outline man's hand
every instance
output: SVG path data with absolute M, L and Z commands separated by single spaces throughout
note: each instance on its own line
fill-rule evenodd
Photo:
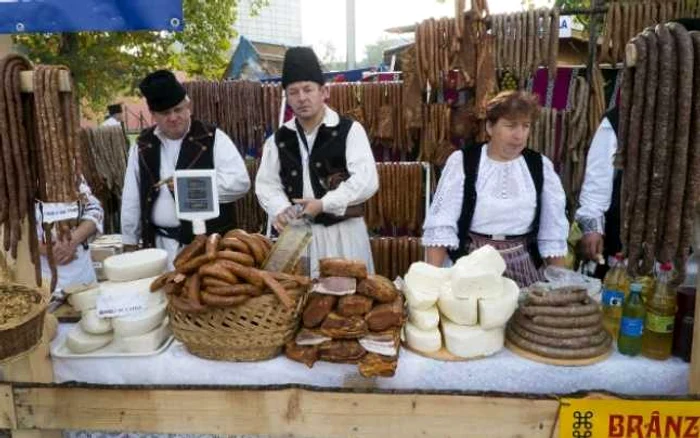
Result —
M 597 261 L 603 252 L 603 235 L 599 233 L 594 232 L 591 232 L 584 234 L 581 240 L 581 245 L 584 257 L 589 260 Z
M 273 226 L 280 234 L 285 227 L 286 227 L 289 222 L 297 217 L 297 213 L 294 206 L 290 206 L 277 215 L 273 223 Z
M 77 253 L 76 249 L 77 247 L 77 243 L 74 238 L 69 241 L 65 240 L 58 241 L 53 244 L 53 254 L 56 265 L 65 265 L 75 260 Z
M 303 214 L 308 216 L 315 217 L 323 212 L 323 204 L 322 200 L 313 198 L 306 198 L 304 199 L 294 199 L 293 202 L 304 207 Z

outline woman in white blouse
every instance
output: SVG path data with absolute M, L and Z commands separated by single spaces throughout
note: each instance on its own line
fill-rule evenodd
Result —
M 542 279 L 540 267 L 543 263 L 562 265 L 567 252 L 567 240 L 569 225 L 565 210 L 565 192 L 550 160 L 542 155 L 526 148 L 532 122 L 536 120 L 539 110 L 536 96 L 526 92 L 511 91 L 501 93 L 490 101 L 487 107 L 487 121 L 486 128 L 490 141 L 482 146 L 471 146 L 452 154 L 446 164 L 424 225 L 423 244 L 426 248 L 428 263 L 442 267 L 450 257 L 453 261 L 475 249 L 488 244 L 498 249 L 508 265 L 505 275 L 524 287 Z

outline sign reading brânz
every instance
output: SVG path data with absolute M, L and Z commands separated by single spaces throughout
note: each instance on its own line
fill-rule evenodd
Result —
M 618 400 L 576 399 L 561 399 L 560 419 L 560 438 L 700 438 L 700 401 Z

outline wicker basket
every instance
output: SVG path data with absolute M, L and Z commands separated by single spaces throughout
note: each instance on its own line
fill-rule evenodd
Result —
M 25 295 L 30 297 L 31 307 L 28 313 L 20 318 L 13 319 L 0 326 L 0 362 L 7 362 L 17 358 L 34 349 L 42 339 L 44 323 L 44 318 L 48 304 L 48 298 L 37 289 L 14 283 L 0 283 L 0 306 L 8 305 L 6 301 L 11 295 Z
M 252 298 L 239 306 L 211 310 L 201 314 L 190 314 L 168 306 L 171 327 L 175 337 L 185 345 L 189 352 L 202 358 L 229 361 L 258 361 L 270 359 L 278 355 L 285 343 L 292 339 L 298 327 L 306 296 L 306 289 L 288 290 L 295 303 L 294 308 L 286 309 L 272 293 Z

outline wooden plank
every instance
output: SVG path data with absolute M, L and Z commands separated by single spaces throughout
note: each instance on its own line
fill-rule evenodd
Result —
M 29 93 L 33 92 L 34 89 L 33 84 L 33 79 L 34 71 L 25 71 L 20 73 L 21 86 L 22 92 Z M 69 72 L 66 70 L 60 72 L 59 83 L 60 91 L 65 92 L 71 92 L 71 80 Z
M 16 421 L 14 401 L 13 393 L 11 385 L 7 384 L 0 384 L 0 429 L 11 429 L 16 428 Z
M 17 420 L 20 429 L 104 430 L 161 433 L 260 434 L 300 436 L 347 437 L 469 437 L 474 436 L 505 437 L 550 437 L 558 410 L 558 401 L 553 399 L 504 398 L 480 396 L 406 394 L 364 394 L 341 392 L 319 392 L 300 389 L 265 390 L 165 390 L 61 388 L 15 388 Z

